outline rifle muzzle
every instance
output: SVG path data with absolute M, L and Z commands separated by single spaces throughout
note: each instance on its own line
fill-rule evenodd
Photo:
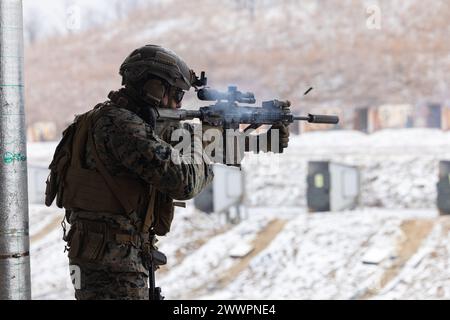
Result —
M 327 115 L 317 115 L 309 114 L 307 115 L 309 116 L 305 117 L 300 116 L 294 117 L 294 120 L 305 120 L 310 123 L 314 123 L 331 124 L 337 124 L 339 121 L 339 117 L 335 116 Z

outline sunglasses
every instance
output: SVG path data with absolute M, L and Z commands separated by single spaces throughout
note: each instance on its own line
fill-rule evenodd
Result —
M 172 91 L 172 96 L 174 99 L 176 103 L 180 103 L 182 100 L 184 96 L 185 92 L 181 89 L 177 88 L 173 88 Z

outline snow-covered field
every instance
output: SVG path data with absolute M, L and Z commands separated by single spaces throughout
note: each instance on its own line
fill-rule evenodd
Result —
M 438 216 L 435 206 L 437 167 L 438 160 L 450 158 L 450 134 L 435 130 L 416 129 L 412 130 L 383 131 L 369 136 L 356 132 L 328 132 L 305 134 L 291 140 L 289 150 L 276 161 L 259 162 L 260 167 L 246 164 L 247 218 L 237 225 L 227 225 L 219 215 L 206 215 L 195 210 L 190 201 L 186 209 L 177 208 L 172 231 L 159 242 L 160 249 L 168 255 L 169 265 L 157 272 L 157 285 L 161 285 L 166 299 L 450 299 L 450 216 Z M 33 299 L 72 299 L 73 295 L 60 223 L 63 213 L 62 209 L 31 205 L 31 251 Z M 310 160 L 326 159 L 359 166 L 361 170 L 363 188 L 359 207 L 352 211 L 309 214 L 304 208 L 306 163 Z M 29 153 L 41 149 L 29 145 Z M 34 155 L 28 154 L 31 162 Z
M 450 260 L 449 244 L 450 217 L 437 218 L 436 210 L 397 210 L 369 209 L 335 213 L 308 214 L 302 209 L 252 208 L 249 212 L 249 218 L 235 226 L 227 226 L 216 216 L 207 216 L 189 207 L 184 211 L 178 210 L 174 230 L 160 242 L 160 249 L 168 255 L 169 265 L 157 273 L 157 280 L 167 299 L 364 299 L 369 298 L 392 299 L 450 299 Z M 32 229 L 32 286 L 34 299 L 73 299 L 61 229 L 58 223 L 62 215 L 61 210 L 32 206 L 32 216 L 41 218 Z M 244 247 L 253 248 L 248 255 L 240 258 L 231 257 L 233 252 L 238 251 Z
M 244 167 L 247 175 L 247 204 L 253 206 L 305 206 L 307 162 L 313 160 L 329 160 L 358 167 L 361 174 L 361 182 L 360 207 L 403 208 L 415 208 L 434 207 L 436 199 L 436 185 L 438 177 L 438 164 L 440 160 L 450 160 L 450 133 L 435 129 L 393 129 L 376 132 L 369 135 L 355 131 L 343 131 L 313 132 L 292 138 L 286 151 L 283 155 L 271 155 L 265 160 L 258 155 Z
M 63 233 L 60 223 L 62 221 L 64 211 L 58 208 L 48 208 L 42 205 L 30 205 L 30 212 L 31 271 L 32 287 L 32 299 L 73 299 L 73 287 L 70 280 L 67 254 L 64 253 L 65 243 L 62 239 Z

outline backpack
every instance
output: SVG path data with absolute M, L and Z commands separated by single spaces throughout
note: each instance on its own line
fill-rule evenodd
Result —
M 62 199 L 63 201 L 64 183 L 64 179 L 72 157 L 72 147 L 74 136 L 76 131 L 77 117 L 75 121 L 67 128 L 63 131 L 62 138 L 55 150 L 52 162 L 49 166 L 50 172 L 46 180 L 45 203 L 46 206 L 51 206 L 56 197 L 56 204 L 59 208 L 63 208 Z
M 130 214 L 147 200 L 149 193 L 148 186 L 132 178 L 111 176 L 100 159 L 93 140 L 91 129 L 98 107 L 76 117 L 74 122 L 63 132 L 63 136 L 55 151 L 52 162 L 49 166 L 50 172 L 46 182 L 46 190 L 45 205 L 50 206 L 56 197 L 57 207 L 74 208 L 90 211 L 105 211 L 115 213 L 125 213 Z M 87 144 L 91 145 L 96 166 L 95 170 L 85 168 L 83 164 L 85 149 Z
M 72 124 L 64 130 L 61 140 L 55 150 L 52 162 L 49 166 L 50 172 L 46 181 L 45 205 L 50 207 L 56 197 L 56 204 L 60 209 L 66 206 L 79 208 L 91 211 L 104 211 L 128 214 L 147 198 L 149 199 L 146 216 L 144 220 L 143 229 L 149 228 L 151 225 L 156 235 L 164 235 L 169 232 L 174 212 L 174 204 L 173 199 L 155 189 L 150 188 L 151 192 L 140 183 L 134 180 L 123 177 L 113 177 L 109 174 L 99 158 L 96 149 L 93 145 L 94 156 L 98 171 L 84 169 L 80 167 L 80 154 L 72 154 L 82 152 L 80 145 L 74 150 L 74 144 L 77 140 L 79 145 L 80 137 L 75 134 L 87 135 L 86 142 L 93 137 L 89 129 L 93 114 L 99 106 L 92 110 L 77 116 Z M 92 194 L 86 190 L 96 188 L 97 197 L 91 200 Z M 65 185 L 67 177 L 72 177 L 72 184 Z

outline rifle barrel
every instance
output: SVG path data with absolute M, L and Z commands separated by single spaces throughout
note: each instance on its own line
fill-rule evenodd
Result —
M 309 121 L 309 117 L 305 116 L 294 116 L 294 121 Z

